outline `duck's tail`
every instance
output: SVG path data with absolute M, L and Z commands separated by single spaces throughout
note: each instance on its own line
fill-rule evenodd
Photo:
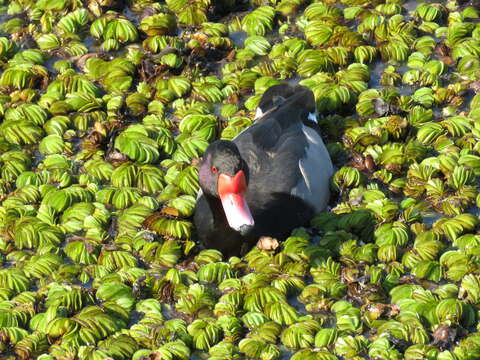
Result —
M 303 114 L 302 118 L 305 117 L 305 121 L 312 121 L 317 122 L 316 118 L 317 114 L 315 100 L 313 92 L 307 87 L 300 85 L 293 86 L 286 83 L 275 85 L 266 90 L 261 99 L 257 108 L 255 119 L 256 120 L 262 117 L 267 113 L 271 112 L 285 104 L 295 107 Z

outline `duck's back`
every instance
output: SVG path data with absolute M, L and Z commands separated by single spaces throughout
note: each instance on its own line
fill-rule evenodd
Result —
M 296 94 L 272 111 L 268 112 L 256 123 L 233 140 L 237 145 L 241 155 L 248 164 L 250 180 L 247 195 L 247 201 L 252 202 L 262 208 L 272 208 L 272 202 L 281 207 L 276 200 L 280 197 L 284 198 L 289 195 L 289 202 L 284 206 L 291 206 L 296 200 L 302 200 L 308 204 L 315 213 L 324 209 L 328 202 L 329 196 L 329 179 L 333 172 L 333 167 L 327 150 L 320 135 L 316 124 L 309 121 L 312 108 L 304 105 L 310 94 L 313 101 L 313 94 L 307 93 L 300 93 Z

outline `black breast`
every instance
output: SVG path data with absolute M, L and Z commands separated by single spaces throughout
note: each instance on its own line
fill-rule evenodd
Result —
M 314 214 L 314 210 L 302 200 L 289 194 L 275 193 L 266 203 L 260 199 L 252 200 L 256 195 L 246 197 L 255 220 L 255 225 L 252 231 L 245 236 L 230 228 L 224 215 L 220 201 L 213 199 L 210 204 L 203 194 L 198 201 L 194 219 L 198 238 L 205 247 L 219 250 L 226 256 L 240 256 L 253 247 L 261 236 L 270 236 L 282 240 L 289 236 L 293 228 L 306 225 Z

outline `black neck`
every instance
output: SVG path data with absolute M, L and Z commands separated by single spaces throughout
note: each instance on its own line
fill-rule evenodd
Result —
M 214 222 L 217 227 L 220 224 L 227 224 L 227 221 L 225 213 L 224 213 L 222 204 L 220 199 L 205 192 L 204 191 L 204 196 L 213 215 Z

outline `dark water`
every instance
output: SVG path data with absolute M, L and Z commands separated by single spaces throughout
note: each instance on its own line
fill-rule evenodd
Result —
M 434 224 L 433 223 L 442 218 L 446 217 L 445 215 L 437 212 L 430 212 L 426 214 L 423 214 L 422 217 L 422 222 L 428 226 L 429 227 L 430 227 Z
M 296 75 L 291 78 L 287 80 L 287 83 L 290 85 L 296 85 L 303 79 L 298 75 Z
M 379 61 L 374 64 L 370 66 L 370 75 L 369 88 L 378 89 L 384 87 L 380 84 L 381 76 L 383 72 L 388 65 L 380 61 Z
M 140 21 L 139 20 L 139 15 L 131 10 L 129 7 L 125 7 L 122 12 L 122 16 L 123 15 L 129 19 L 134 25 L 139 25 Z
M 420 2 L 416 0 L 409 0 L 401 4 L 406 11 L 409 12 L 414 11 L 416 8 L 420 3 L 425 3 L 429 1 L 422 1 Z
M 190 360 L 204 360 L 209 358 L 211 356 L 207 353 L 205 352 L 201 352 L 197 351 L 190 355 Z
M 40 153 L 38 149 L 34 151 L 32 158 L 32 168 L 34 168 L 36 167 L 44 160 L 45 156 Z
M 279 359 L 280 360 L 285 360 L 289 359 L 293 356 L 294 352 L 290 351 L 290 350 L 283 346 L 280 346 L 281 355 Z
M 289 304 L 293 307 L 300 313 L 303 315 L 308 315 L 308 313 L 305 308 L 304 304 L 298 301 L 298 299 L 297 295 L 294 295 L 287 298 Z M 312 282 L 314 281 L 311 281 L 308 283 Z
M 240 31 L 236 31 L 238 32 L 230 32 L 228 36 L 233 42 L 235 46 L 239 48 L 243 48 L 244 46 L 244 42 L 248 35 L 246 32 Z
M 98 41 L 94 38 L 95 37 L 88 35 L 90 36 L 86 36 L 83 40 L 84 45 L 88 48 L 89 52 L 97 52 L 99 47 L 94 44 Z

